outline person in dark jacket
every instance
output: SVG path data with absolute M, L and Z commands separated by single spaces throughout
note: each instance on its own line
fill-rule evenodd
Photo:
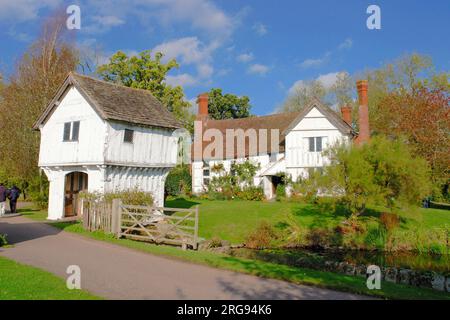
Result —
M 0 183 L 0 216 L 3 216 L 5 213 L 6 205 L 7 189 L 2 185 L 4 184 Z
M 10 209 L 11 213 L 16 213 L 16 207 L 17 201 L 19 197 L 21 192 L 19 188 L 18 187 L 14 185 L 9 191 L 8 197 L 9 199 Z

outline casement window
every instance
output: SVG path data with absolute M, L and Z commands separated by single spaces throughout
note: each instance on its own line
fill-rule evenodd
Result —
M 323 141 L 322 137 L 309 137 L 308 140 L 309 149 L 308 147 L 309 152 L 321 152 L 322 150 L 323 145 Z
M 68 122 L 64 123 L 63 137 L 63 141 L 65 142 L 74 141 L 78 141 L 79 135 L 80 125 L 80 121 L 75 121 L 73 122 Z
M 210 169 L 209 165 L 205 162 L 203 164 L 203 185 L 205 186 L 209 185 L 211 177 L 210 176 Z
M 124 137 L 123 141 L 126 143 L 133 143 L 134 130 L 126 129 L 124 131 Z

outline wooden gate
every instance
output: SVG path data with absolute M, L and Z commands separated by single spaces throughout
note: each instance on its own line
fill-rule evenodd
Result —
M 99 230 L 103 231 L 107 233 L 111 233 L 112 231 L 111 225 L 112 221 L 112 211 L 111 204 L 104 201 L 88 201 L 81 198 L 80 204 L 83 226 L 84 229 L 88 231 L 95 231 Z
M 112 229 L 116 236 L 136 240 L 176 245 L 180 245 L 185 249 L 190 245 L 193 249 L 197 249 L 198 243 L 198 227 L 199 213 L 198 206 L 191 209 L 169 208 L 163 207 L 126 205 L 122 204 L 120 200 L 114 199 L 112 206 Z

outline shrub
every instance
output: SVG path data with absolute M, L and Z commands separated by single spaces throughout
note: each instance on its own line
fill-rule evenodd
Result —
M 189 195 L 191 191 L 192 187 L 192 178 L 189 169 L 188 165 L 179 165 L 172 169 L 169 173 L 166 179 L 165 186 L 165 194 L 172 196 L 185 195 Z
M 309 231 L 309 232 L 306 237 L 307 240 L 309 245 L 313 247 L 326 247 L 330 242 L 331 234 L 330 230 L 323 228 L 314 228 Z
M 257 201 L 261 201 L 265 198 L 263 189 L 260 187 L 248 187 L 237 192 L 237 197 L 240 199 L 244 200 Z
M 291 211 L 286 214 L 286 218 L 284 222 L 286 226 L 286 239 L 288 247 L 295 247 L 304 246 L 308 243 L 306 238 L 308 229 L 300 224 L 298 220 L 297 221 Z
M 257 227 L 255 231 L 249 234 L 245 242 L 245 247 L 253 249 L 262 249 L 270 247 L 270 246 L 274 240 L 279 239 L 272 225 L 265 221 L 262 221 Z
M 48 202 L 49 194 L 48 196 L 49 188 L 49 183 L 47 178 L 44 173 L 40 176 L 36 176 L 30 181 L 29 188 L 29 196 L 31 199 L 39 209 L 46 209 L 48 206 Z
M 276 200 L 279 201 L 280 201 L 286 197 L 286 186 L 283 184 L 278 184 L 276 188 Z
M 7 239 L 7 235 L 5 234 L 0 234 L 0 247 L 5 246 L 8 244 Z
M 321 187 L 329 193 L 339 195 L 350 211 L 356 216 L 364 212 L 369 205 L 382 205 L 392 208 L 396 204 L 407 205 L 417 203 L 431 192 L 429 168 L 426 161 L 415 156 L 408 145 L 399 140 L 394 141 L 377 135 L 369 143 L 359 146 L 338 145 L 325 151 L 325 155 L 330 159 L 330 165 L 325 168 L 324 178 L 321 182 Z
M 390 231 L 394 229 L 399 226 L 400 220 L 398 216 L 398 215 L 392 213 L 383 212 L 380 216 L 380 221 L 384 228 L 388 231 Z
M 347 219 L 340 224 L 335 228 L 335 231 L 343 235 L 348 234 L 360 233 L 361 234 L 365 232 L 366 230 L 363 223 L 362 223 L 358 220 L 356 216 L 351 216 L 351 217 Z
M 112 202 L 113 199 L 120 199 L 124 204 L 129 205 L 139 205 L 152 206 L 154 201 L 151 193 L 142 191 L 137 188 L 133 188 L 133 189 L 111 192 L 103 194 L 96 192 L 92 193 L 88 192 L 80 192 L 80 198 L 82 198 L 91 201 L 105 200 L 107 202 Z

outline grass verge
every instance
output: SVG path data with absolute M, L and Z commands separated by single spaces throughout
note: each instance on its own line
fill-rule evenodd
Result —
M 101 299 L 83 290 L 69 290 L 64 280 L 50 273 L 34 267 L 18 263 L 12 260 L 0 256 L 0 300 L 84 300 Z

